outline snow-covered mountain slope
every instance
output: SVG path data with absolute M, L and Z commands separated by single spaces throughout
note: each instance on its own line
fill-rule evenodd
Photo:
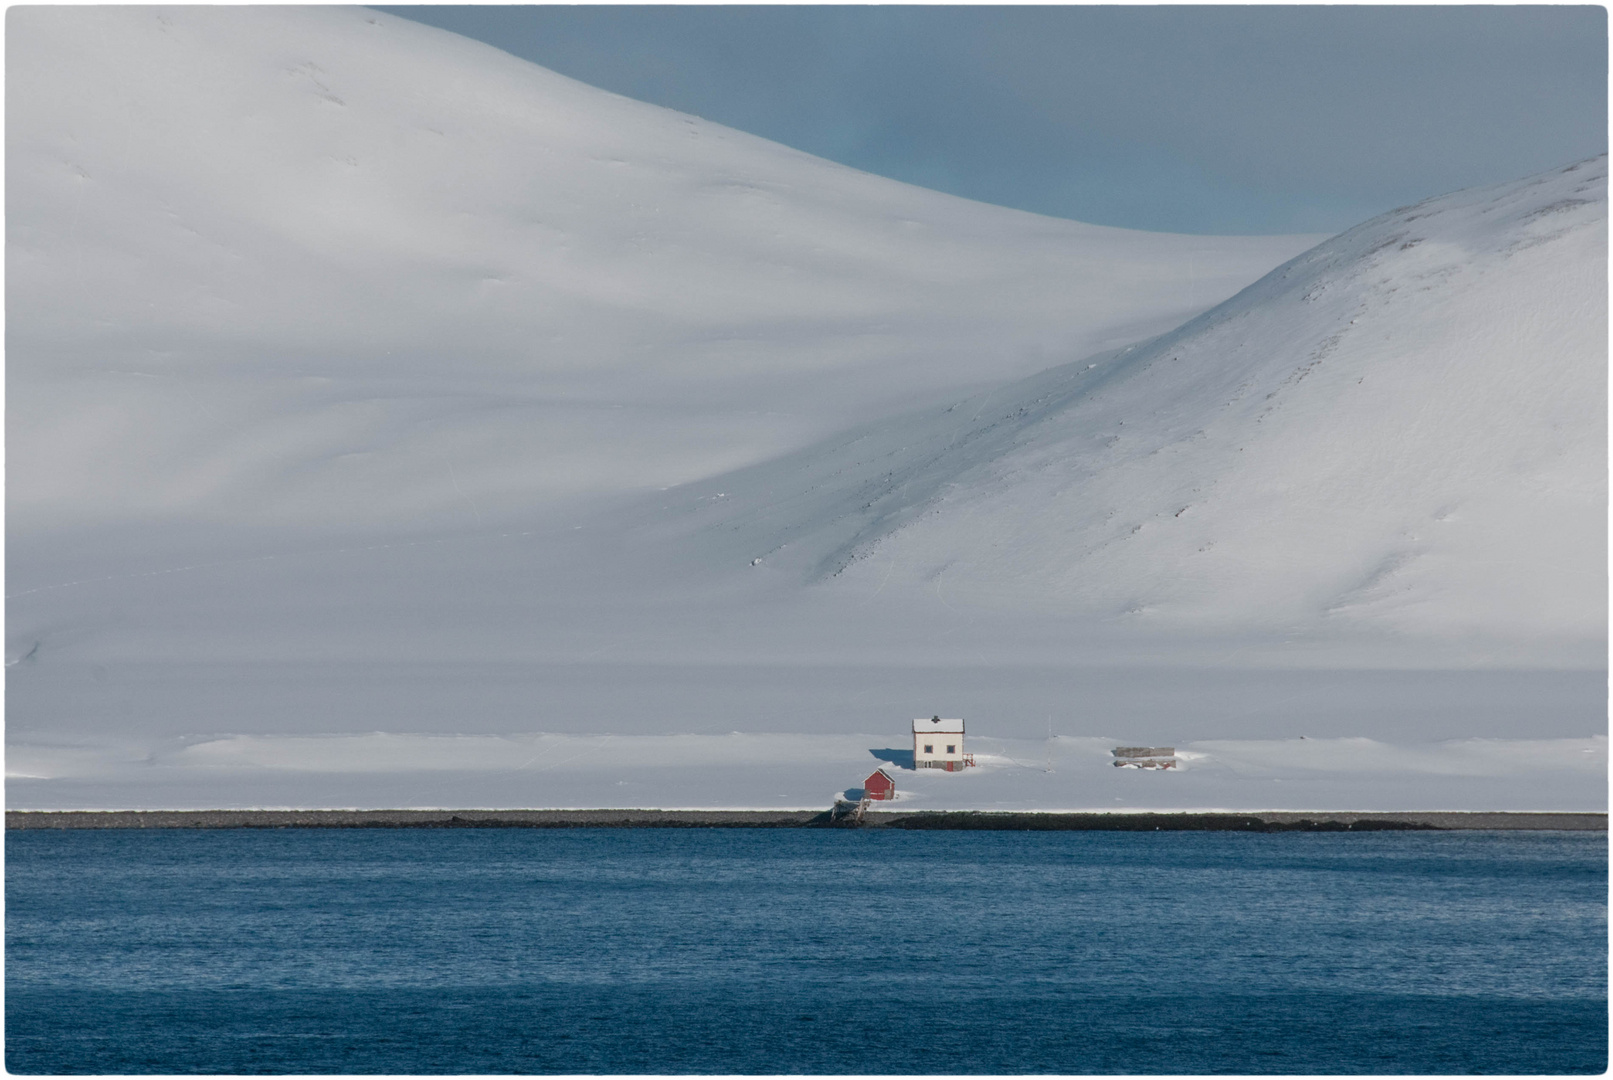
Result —
M 883 606 L 943 594 L 947 604 L 1080 617 L 1122 625 L 1276 632 L 1364 629 L 1449 637 L 1600 643 L 1606 633 L 1607 165 L 1604 157 L 1515 183 L 1436 198 L 1376 218 L 1300 256 L 1225 303 L 1160 338 L 841 436 L 803 452 L 684 490 L 660 527 L 687 534 L 712 566 L 762 563 L 851 594 L 880 593 Z
M 362 9 L 247 7 L 45 7 L 8 11 L 7 121 L 9 524 L 14 541 L 59 529 L 180 523 L 173 544 L 201 526 L 427 533 L 533 520 L 557 497 L 660 488 L 766 459 L 880 414 L 1157 333 L 1229 295 L 1314 241 L 1296 237 L 1220 238 L 1157 235 L 1088 226 L 959 200 L 854 171 L 702 120 L 601 92 L 462 37 Z
M 15 805 L 556 805 L 581 797 L 651 806 L 817 798 L 860 781 L 884 738 L 799 768 L 762 740 L 714 774 L 699 755 L 662 770 L 653 741 L 625 756 L 593 753 L 610 735 L 878 733 L 936 711 L 965 716 L 983 739 L 1043 740 L 1043 732 L 1134 741 L 1341 739 L 1328 805 L 1578 806 L 1605 757 L 1549 746 L 1500 790 L 1484 764 L 1438 794 L 1390 748 L 1371 791 L 1352 777 L 1362 736 L 1389 747 L 1478 738 L 1554 743 L 1604 730 L 1606 330 L 1605 163 L 1434 200 L 1333 239 L 1160 237 L 1042 218 L 924 192 L 575 83 L 464 39 L 370 12 L 324 8 L 16 7 L 8 12 L 7 731 Z M 1299 805 L 1244 777 L 1231 750 L 1219 780 L 1204 768 L 1167 805 Z M 1025 795 L 1022 775 L 1003 773 L 991 805 L 1093 806 L 1092 771 Z M 540 732 L 591 735 L 490 771 L 477 764 Z M 442 735 L 511 737 L 467 744 L 423 772 Z M 1145 806 L 1157 788 L 1109 791 L 1099 801 Z M 1313 795 L 1310 764 L 1279 778 Z M 247 748 L 224 761 L 188 746 Z M 408 754 L 368 756 L 401 735 Z

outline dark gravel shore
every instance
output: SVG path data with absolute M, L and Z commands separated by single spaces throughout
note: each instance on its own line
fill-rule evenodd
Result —
M 440 828 L 573 828 L 578 827 L 747 828 L 853 827 L 870 828 L 978 830 L 1235 831 L 1526 830 L 1606 831 L 1607 813 L 1417 812 L 1351 813 L 1329 812 L 1169 813 L 1034 813 L 954 811 L 869 811 L 860 822 L 826 811 L 680 811 L 615 809 L 611 810 L 352 810 L 44 811 L 7 811 L 7 829 Z

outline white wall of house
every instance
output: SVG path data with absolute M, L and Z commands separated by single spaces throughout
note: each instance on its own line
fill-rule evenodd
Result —
M 942 719 L 937 722 L 929 718 L 920 718 L 913 721 L 915 767 L 930 761 L 962 761 L 964 756 L 964 721 L 960 719 Z

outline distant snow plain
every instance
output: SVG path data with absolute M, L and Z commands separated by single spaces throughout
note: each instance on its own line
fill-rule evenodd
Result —
M 599 91 L 454 35 L 365 10 L 276 8 L 17 8 L 8 13 L 7 801 L 11 808 L 376 807 L 822 807 L 883 764 L 911 808 L 1086 809 L 1588 810 L 1606 808 L 1606 159 L 1398 210 L 1335 237 L 1190 237 L 1095 227 L 976 204 L 856 172 L 720 126 Z M 965 715 L 979 768 L 935 775 L 898 768 L 913 715 Z M 1116 743 L 1176 744 L 1182 769 L 1154 774 L 1109 767 Z

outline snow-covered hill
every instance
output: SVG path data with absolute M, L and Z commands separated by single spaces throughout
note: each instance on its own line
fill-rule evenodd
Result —
M 1318 769 L 1339 774 L 1328 800 L 1474 808 L 1583 805 L 1606 753 L 1574 742 L 1605 724 L 1606 163 L 1601 161 L 1396 212 L 1308 251 L 1318 238 L 1161 237 L 1044 218 L 928 193 L 581 85 L 458 37 L 364 10 L 254 7 L 17 7 L 8 12 L 7 729 L 11 805 L 559 805 L 576 798 L 715 805 L 741 791 L 809 801 L 858 781 L 888 740 L 864 735 L 797 762 L 800 739 L 899 729 L 917 714 L 965 715 L 983 739 L 1223 742 L 1221 763 L 1159 805 L 1297 806 L 1243 764 L 1277 755 L 1301 795 Z M 1005 771 L 990 805 L 1150 805 L 1159 792 L 1094 768 L 1035 794 Z M 659 764 L 661 737 L 748 735 Z M 1460 784 L 1427 790 L 1451 746 L 1465 756 Z M 1488 759 L 1527 756 L 1502 785 Z M 1225 740 L 1285 744 L 1246 753 Z
M 422 533 L 532 520 L 557 498 L 660 488 L 762 460 L 883 413 L 1156 333 L 1223 299 L 1306 246 L 1305 237 L 1191 238 L 1095 227 L 968 202 L 858 172 L 714 124 L 597 90 L 458 36 L 364 9 L 244 7 L 27 7 L 8 14 L 9 508 L 13 537 L 80 527 L 141 524 Z
M 838 437 L 810 450 L 690 489 L 669 515 L 711 559 L 739 566 L 753 558 L 853 594 L 881 588 L 885 603 L 941 593 L 950 605 L 1056 613 L 1109 622 L 1219 631 L 1312 632 L 1329 627 L 1599 647 L 1606 630 L 1607 177 L 1604 157 L 1509 185 L 1435 198 L 1370 221 L 1302 255 L 1220 306 L 1151 342 L 1102 355 Z

